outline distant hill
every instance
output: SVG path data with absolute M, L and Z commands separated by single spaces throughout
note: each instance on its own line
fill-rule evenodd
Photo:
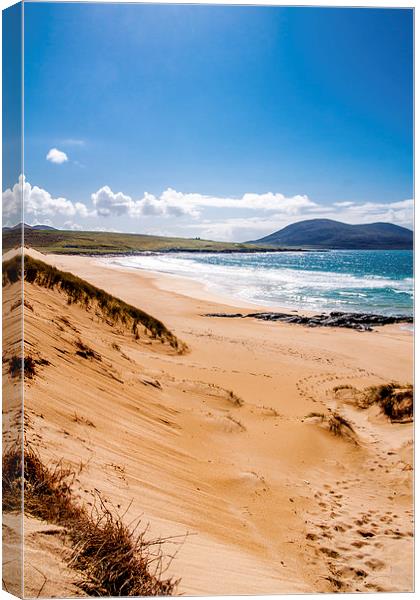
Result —
M 124 254 L 128 255 L 143 252 L 223 252 L 227 253 L 240 252 L 271 252 L 275 250 L 270 246 L 261 246 L 249 244 L 224 242 L 218 242 L 196 238 L 174 238 L 150 235 L 91 231 L 66 231 L 40 226 L 33 227 L 25 225 L 24 239 L 25 246 L 34 248 L 42 252 L 49 252 L 57 254 L 87 254 L 91 255 Z M 3 251 L 20 246 L 22 241 L 22 225 L 9 228 L 3 228 Z
M 29 226 L 30 227 L 35 230 L 44 230 L 57 231 L 57 229 L 51 226 L 45 225 L 39 224 L 41 225 Z M 28 227 L 27 224 L 26 227 Z
M 46 230 L 57 231 L 57 229 L 51 226 L 47 225 L 40 224 L 38 225 L 32 226 L 25 223 L 24 226 L 25 230 L 37 230 L 42 231 Z M 12 231 L 21 230 L 22 226 L 22 222 L 18 224 L 10 227 L 6 227 L 8 226 L 3 227 L 3 231 Z
M 413 232 L 407 228 L 389 223 L 375 223 L 369 224 L 351 225 L 328 219 L 313 219 L 295 223 L 262 238 L 248 243 L 262 244 L 285 247 L 299 247 L 325 249 L 413 249 Z

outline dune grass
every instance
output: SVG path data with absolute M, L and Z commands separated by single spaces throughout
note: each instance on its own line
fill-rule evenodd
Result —
M 163 343 L 167 343 L 180 353 L 186 350 L 186 345 L 177 338 L 162 322 L 143 311 L 117 298 L 71 273 L 62 271 L 41 261 L 25 255 L 24 260 L 24 281 L 50 289 L 58 289 L 66 295 L 68 304 L 78 304 L 88 309 L 92 307 L 100 311 L 106 320 L 114 324 L 121 324 L 132 331 L 135 338 L 139 338 L 139 326 L 143 327 L 146 334 L 153 339 L 158 339 Z M 22 262 L 20 256 L 16 256 L 3 263 L 3 285 L 16 283 L 21 278 Z
M 305 416 L 305 418 L 316 418 L 322 423 L 326 424 L 329 431 L 333 434 L 339 437 L 343 437 L 347 436 L 352 438 L 356 433 L 351 423 L 344 417 L 340 413 L 336 412 L 332 412 L 331 414 L 327 414 L 319 412 L 312 412 Z
M 44 359 L 35 359 L 30 355 L 25 356 L 22 362 L 22 357 L 17 355 L 13 355 L 8 359 L 4 359 L 8 362 L 9 368 L 9 373 L 12 378 L 21 378 L 22 370 L 25 378 L 29 379 L 33 379 L 37 372 L 37 365 L 44 365 L 50 363 Z
M 408 422 L 413 420 L 414 410 L 413 385 L 410 384 L 402 385 L 396 382 L 368 387 L 362 395 L 358 403 L 361 408 L 367 408 L 375 404 L 379 406 L 384 414 L 389 418 L 391 422 Z
M 231 390 L 230 389 L 227 393 L 229 401 L 235 406 L 240 407 L 244 405 L 244 400 L 241 398 Z
M 76 473 L 60 464 L 50 468 L 43 463 L 40 455 L 26 442 L 23 448 L 18 444 L 8 448 L 3 454 L 3 511 L 17 511 L 22 509 L 22 486 L 24 491 L 24 510 L 26 514 L 64 528 L 72 548 L 69 565 L 81 575 L 76 584 L 88 595 L 97 596 L 166 596 L 175 594 L 178 581 L 163 576 L 165 560 L 162 551 L 163 540 L 146 540 L 146 528 L 140 534 L 130 531 L 119 516 L 110 512 L 98 494 L 93 509 L 88 510 L 75 501 L 71 488 Z
M 394 381 L 389 383 L 371 386 L 361 390 L 349 385 L 341 386 L 337 386 L 333 389 L 334 393 L 338 394 L 343 391 L 349 391 L 349 396 L 346 401 L 361 409 L 366 409 L 372 406 L 378 406 L 385 416 L 393 423 L 412 422 L 414 414 L 413 384 L 402 384 Z

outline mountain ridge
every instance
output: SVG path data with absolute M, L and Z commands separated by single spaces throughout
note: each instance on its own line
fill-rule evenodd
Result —
M 348 224 L 330 219 L 311 219 L 294 223 L 259 239 L 247 242 L 251 244 L 265 244 L 292 248 L 297 247 L 328 249 L 413 249 L 413 233 L 410 229 L 390 223 L 380 222 L 365 224 Z

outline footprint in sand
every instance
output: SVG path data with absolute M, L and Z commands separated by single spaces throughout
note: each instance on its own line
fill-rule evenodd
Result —
M 326 547 L 322 547 L 321 546 L 320 551 L 329 557 L 332 558 L 336 559 L 339 558 L 340 554 L 336 551 L 330 548 Z
M 382 569 L 385 567 L 385 563 L 380 560 L 372 558 L 371 559 L 365 562 L 364 564 L 371 569 L 375 571 L 376 570 Z
M 354 541 L 356 542 L 352 542 L 351 545 L 357 548 L 361 548 L 366 545 L 366 542 L 362 541 Z
M 371 531 L 367 530 L 358 530 L 357 533 L 363 537 L 365 538 L 369 538 L 374 537 L 375 533 Z
M 388 517 L 384 516 L 379 519 L 379 520 L 384 523 L 388 523 L 387 524 L 391 523 L 391 521 Z

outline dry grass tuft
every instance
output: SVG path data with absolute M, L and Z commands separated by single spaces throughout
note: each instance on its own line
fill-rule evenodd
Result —
M 25 378 L 33 379 L 36 373 L 36 362 L 31 355 L 24 357 L 23 364 L 21 357 L 17 355 L 13 355 L 9 360 L 9 373 L 12 378 L 21 378 L 22 368 L 23 368 Z
M 76 351 L 76 355 L 86 359 L 93 359 L 98 361 L 102 361 L 100 354 L 95 351 L 91 348 L 85 344 L 79 339 L 75 343 L 78 350 Z
M 228 400 L 235 406 L 240 407 L 244 405 L 244 400 L 238 396 L 232 391 L 230 390 L 231 391 L 227 391 Z
M 96 505 L 92 513 L 92 520 L 89 527 L 79 537 L 75 545 L 70 565 L 82 572 L 82 577 L 78 583 L 79 587 L 90 595 L 101 596 L 166 596 L 173 595 L 178 582 L 162 577 L 164 571 L 162 549 L 163 540 L 157 540 L 151 541 L 146 539 L 147 529 L 137 535 L 129 531 L 119 516 L 115 516 L 104 504 L 98 495 Z
M 305 419 L 310 418 L 315 418 L 326 425 L 329 431 L 335 435 L 341 437 L 351 437 L 355 442 L 354 437 L 356 433 L 353 426 L 347 419 L 337 412 L 332 413 L 327 415 L 325 413 L 317 412 L 312 412 L 305 416 Z
M 402 385 L 396 382 L 368 387 L 361 396 L 358 403 L 360 408 L 367 408 L 375 404 L 379 406 L 385 415 L 389 418 L 391 422 L 409 422 L 413 420 L 414 407 L 413 404 L 413 388 L 412 384 Z
M 22 365 L 22 361 L 21 357 L 17 355 L 12 355 L 9 360 L 8 358 L 9 368 L 9 373 L 12 378 L 19 378 L 21 377 Z M 7 359 L 5 359 L 6 363 Z
M 16 446 L 10 447 L 3 452 L 2 459 L 2 505 L 3 511 L 8 511 L 21 510 L 22 506 L 22 472 L 21 447 L 16 444 Z
M 165 540 L 160 539 L 151 541 L 146 539 L 147 529 L 139 534 L 129 530 L 123 522 L 120 516 L 114 514 L 106 507 L 99 494 L 96 495 L 94 508 L 89 512 L 85 508 L 76 503 L 72 494 L 71 487 L 75 474 L 61 464 L 52 468 L 45 466 L 38 453 L 26 443 L 23 449 L 23 466 L 22 462 L 22 446 L 17 445 L 6 449 L 3 455 L 3 511 L 21 510 L 22 502 L 22 487 L 24 491 L 24 509 L 27 514 L 65 528 L 72 545 L 70 566 L 80 572 L 81 577 L 77 584 L 86 593 L 93 596 L 167 596 L 175 593 L 178 581 L 163 578 L 165 561 L 162 551 L 162 545 Z
M 341 415 L 336 412 L 329 416 L 328 421 L 329 430 L 335 435 L 342 436 L 350 432 L 354 434 L 355 431 L 351 423 L 345 418 Z
M 18 444 L 8 448 L 3 454 L 3 477 L 2 481 L 3 491 L 3 510 L 20 510 L 22 489 L 24 486 L 25 506 L 25 512 L 43 520 L 53 523 L 68 520 L 69 516 L 73 518 L 78 516 L 80 512 L 73 504 L 70 486 L 74 476 L 71 471 L 60 464 L 52 469 L 46 468 L 39 456 L 27 443 L 24 448 Z M 24 450 L 24 473 L 22 462 L 22 450 Z
M 9 359 L 4 360 L 9 363 L 9 373 L 12 378 L 21 378 L 22 370 L 23 367 L 24 377 L 27 379 L 33 379 L 37 373 L 36 365 L 45 366 L 50 365 L 50 362 L 48 360 L 40 358 L 36 359 L 29 355 L 25 356 L 22 364 L 21 356 L 16 355 L 12 355 Z
M 336 392 L 344 390 L 353 390 L 355 389 L 354 386 L 347 384 L 340 384 L 342 385 L 338 385 L 333 388 L 333 392 Z

